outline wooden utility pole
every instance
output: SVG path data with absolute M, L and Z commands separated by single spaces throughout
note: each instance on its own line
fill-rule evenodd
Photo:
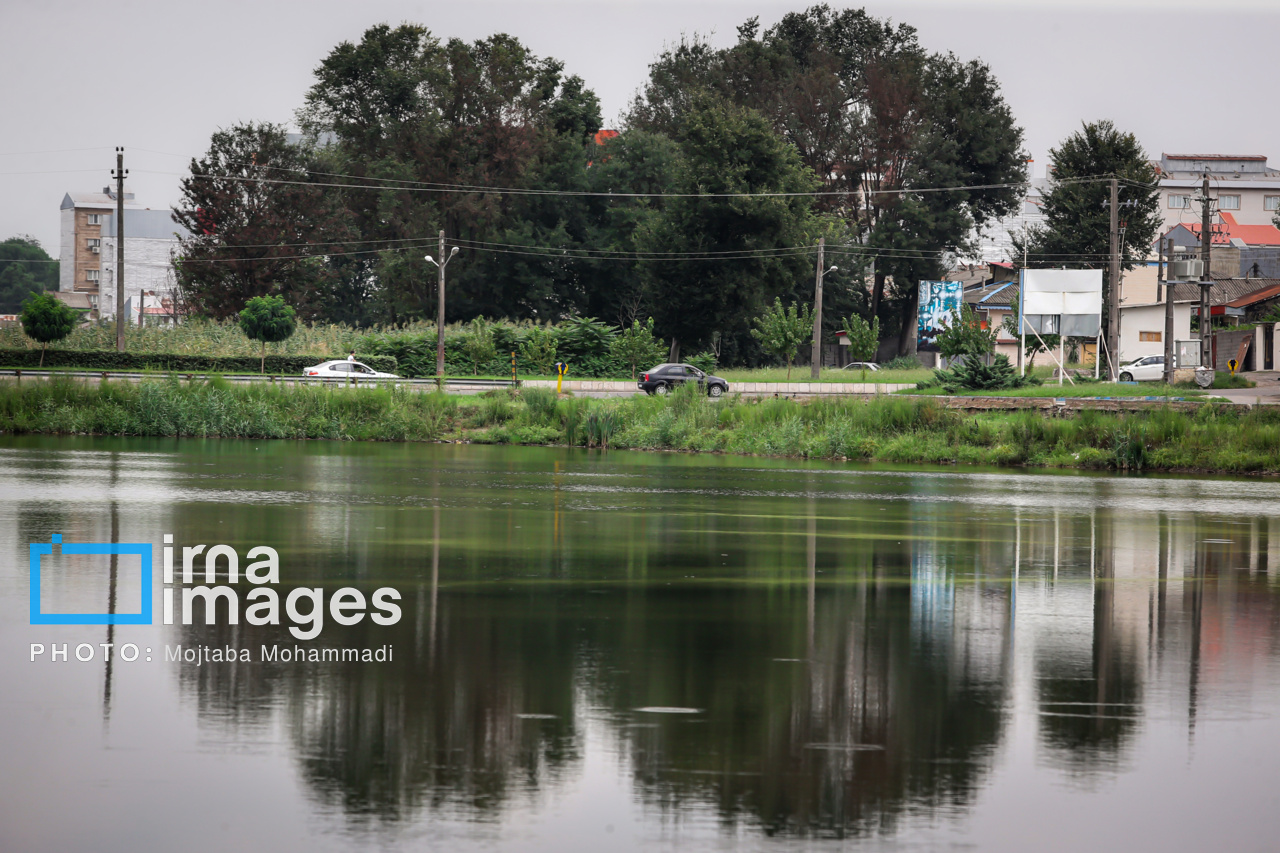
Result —
M 825 237 L 820 237 L 818 241 L 815 286 L 815 292 L 811 360 L 811 379 L 816 381 L 820 378 L 822 337 L 822 309 Z
M 1201 201 L 1202 211 L 1201 236 L 1201 258 L 1203 266 L 1201 278 L 1201 295 L 1199 315 L 1200 321 L 1201 355 L 1201 365 L 1213 369 L 1212 342 L 1212 326 L 1210 296 L 1212 281 L 1210 273 L 1211 253 L 1211 200 L 1209 196 L 1209 178 L 1207 168 L 1203 176 Z
M 1164 289 L 1165 313 L 1164 336 L 1164 383 L 1169 384 L 1173 383 L 1174 357 L 1174 286 L 1171 273 L 1171 268 L 1174 252 L 1174 243 L 1173 238 L 1169 238 L 1164 252 L 1165 262 Z
M 115 275 L 116 295 L 116 343 L 118 352 L 126 352 L 125 331 L 128 319 L 125 315 L 125 254 L 124 239 L 125 235 L 124 216 L 124 180 L 126 173 L 123 166 L 123 147 L 116 147 L 117 164 L 114 174 L 117 186 L 116 199 L 116 220 L 115 225 L 117 254 Z
M 1110 201 L 1109 205 L 1110 221 L 1110 242 L 1109 288 L 1107 312 L 1108 323 L 1106 341 L 1109 372 L 1109 377 L 1112 382 L 1117 381 L 1119 362 L 1119 325 L 1120 253 L 1118 179 L 1112 178 L 1110 182 Z

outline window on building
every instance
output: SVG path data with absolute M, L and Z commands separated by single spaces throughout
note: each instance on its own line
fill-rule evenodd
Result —
M 99 297 L 95 294 L 89 294 L 89 301 L 92 309 L 96 309 L 98 306 Z
M 92 249 L 101 247 L 101 239 L 95 238 L 87 238 L 87 244 L 88 248 Z
M 1218 207 L 1222 210 L 1240 210 L 1241 195 L 1220 195 L 1218 198 Z
M 92 270 L 86 270 L 86 280 L 89 281 L 96 282 L 100 280 L 100 270 L 90 269 Z
M 1162 342 L 1162 333 L 1158 331 L 1139 331 L 1139 342 Z
M 1267 211 L 1280 211 L 1280 196 L 1264 196 L 1264 209 Z
M 88 220 L 87 224 L 96 226 L 101 224 L 102 214 L 89 214 L 87 218 Z
M 1189 207 L 1190 199 L 1190 195 L 1180 195 L 1170 194 L 1168 197 L 1168 207 L 1174 209 L 1181 209 Z

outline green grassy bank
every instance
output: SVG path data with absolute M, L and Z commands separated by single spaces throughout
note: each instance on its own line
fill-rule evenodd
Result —
M 488 443 L 548 444 L 731 453 L 909 463 L 1049 466 L 1071 468 L 1280 473 L 1280 409 L 1245 411 L 1206 404 L 1191 414 L 1166 408 L 1128 415 L 1086 411 L 1073 418 L 1048 418 L 1034 411 L 970 414 L 949 410 L 928 398 L 822 399 L 801 403 L 785 399 L 709 401 L 689 388 L 661 399 L 642 396 L 611 400 L 557 398 L 550 390 L 498 391 L 471 398 L 399 389 L 242 386 L 216 380 L 187 384 L 174 380 L 88 384 L 70 381 L 0 382 L 0 433 L 24 433 L 408 441 L 465 440 Z

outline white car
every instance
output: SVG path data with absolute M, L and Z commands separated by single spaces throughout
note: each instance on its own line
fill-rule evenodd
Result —
M 1131 363 L 1120 367 L 1118 378 L 1120 382 L 1145 381 L 1159 381 L 1163 379 L 1164 371 L 1164 355 L 1155 355 L 1138 359 Z
M 878 371 L 880 368 L 877 363 L 855 361 L 846 365 L 841 369 L 856 371 L 864 370 L 871 371 Z
M 302 376 L 327 379 L 364 380 L 397 379 L 398 375 L 387 373 L 379 372 L 357 361 L 344 360 L 327 361 L 315 366 L 305 368 Z

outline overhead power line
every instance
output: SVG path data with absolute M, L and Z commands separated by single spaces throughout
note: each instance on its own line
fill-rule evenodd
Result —
M 522 188 L 442 183 L 348 175 L 288 169 L 284 171 L 315 174 L 325 177 L 346 177 L 365 183 L 350 183 L 331 181 L 292 180 L 241 175 L 219 174 L 189 175 L 192 180 L 224 180 L 236 182 L 379 191 L 393 191 L 444 194 L 449 193 L 568 197 L 627 198 L 800 198 L 886 196 L 897 196 L 927 193 L 943 193 L 998 189 L 1017 189 L 1026 186 L 1023 182 L 934 187 L 908 187 L 888 189 L 853 189 L 774 192 L 736 192 L 706 193 L 603 191 Z M 1092 176 L 1065 180 L 1058 183 L 1099 183 L 1111 179 Z M 184 173 L 138 170 L 151 174 L 186 177 Z M 279 169 L 283 167 L 255 166 L 261 168 Z M 380 181 L 384 183 L 374 184 L 368 181 Z

